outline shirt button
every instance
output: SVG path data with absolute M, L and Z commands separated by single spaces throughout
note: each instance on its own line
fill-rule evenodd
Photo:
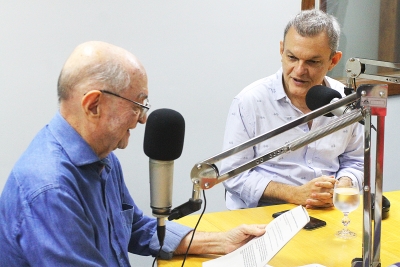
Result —
M 310 160 L 307 161 L 309 165 L 310 164 L 313 162 Z

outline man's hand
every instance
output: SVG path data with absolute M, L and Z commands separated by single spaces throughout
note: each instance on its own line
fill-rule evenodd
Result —
M 225 232 L 196 232 L 194 236 L 193 242 L 189 250 L 189 254 L 214 254 L 223 255 L 231 252 L 242 246 L 255 237 L 263 235 L 265 231 L 266 224 L 257 224 L 247 225 L 243 224 L 229 231 Z M 185 253 L 191 237 L 192 233 L 191 231 L 181 242 L 177 249 L 173 253 L 177 255 Z
M 264 192 L 263 199 L 267 201 L 275 201 L 279 200 L 298 205 L 302 205 L 308 208 L 321 208 L 332 207 L 333 203 L 332 199 L 334 186 L 336 179 L 332 176 L 321 176 L 314 179 L 303 185 L 299 186 L 289 185 L 272 181 L 269 183 Z
M 235 250 L 245 244 L 249 241 L 255 237 L 263 235 L 265 233 L 265 229 L 266 225 L 248 225 L 244 224 L 225 233 L 225 243 L 224 247 L 225 251 L 225 254 L 229 253 Z
M 333 191 L 336 180 L 333 176 L 322 176 L 316 178 L 305 184 L 299 187 L 300 191 L 302 191 L 308 196 L 305 202 L 305 208 L 324 208 L 333 206 Z

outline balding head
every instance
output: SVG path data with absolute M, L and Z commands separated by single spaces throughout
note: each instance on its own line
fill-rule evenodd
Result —
M 140 117 L 141 108 L 135 102 L 142 103 L 148 96 L 147 77 L 144 68 L 135 56 L 123 49 L 107 43 L 95 41 L 82 44 L 76 48 L 66 62 L 59 77 L 58 88 L 58 93 L 60 105 L 60 113 L 63 117 L 83 138 L 93 149 L 100 158 L 107 156 L 111 151 L 117 148 L 125 148 L 128 143 L 130 130 L 135 128 L 138 122 L 142 124 L 146 122 L 146 117 Z
M 91 41 L 79 45 L 72 53 L 64 65 L 58 80 L 58 96 L 60 102 L 70 99 L 76 93 L 81 95 L 90 90 L 99 90 L 107 88 L 117 92 L 123 91 L 133 82 L 131 81 L 146 75 L 143 67 L 136 57 L 127 51 L 119 47 L 107 43 L 96 41 Z

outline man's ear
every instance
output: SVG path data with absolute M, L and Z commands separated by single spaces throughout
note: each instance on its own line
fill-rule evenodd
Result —
M 339 62 L 342 57 L 342 53 L 341 51 L 337 51 L 333 56 L 331 60 L 331 65 L 329 67 L 329 71 L 333 69 Z
M 102 94 L 100 91 L 96 90 L 91 90 L 84 95 L 81 101 L 81 105 L 83 110 L 85 114 L 88 118 L 97 117 L 100 115 L 100 97 Z

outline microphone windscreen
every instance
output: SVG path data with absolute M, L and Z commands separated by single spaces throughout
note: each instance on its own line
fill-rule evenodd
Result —
M 183 148 L 185 128 L 185 122 L 183 116 L 178 112 L 171 109 L 159 109 L 150 113 L 148 117 L 145 129 L 143 149 L 146 155 L 150 158 L 155 160 L 168 161 L 174 160 L 180 157 Z
M 328 87 L 320 85 L 317 85 L 310 88 L 306 95 L 306 103 L 307 107 L 311 110 L 315 110 L 330 103 L 333 99 L 338 98 L 338 99 L 342 98 L 341 94 L 337 91 Z M 332 114 L 329 115 L 333 116 Z

